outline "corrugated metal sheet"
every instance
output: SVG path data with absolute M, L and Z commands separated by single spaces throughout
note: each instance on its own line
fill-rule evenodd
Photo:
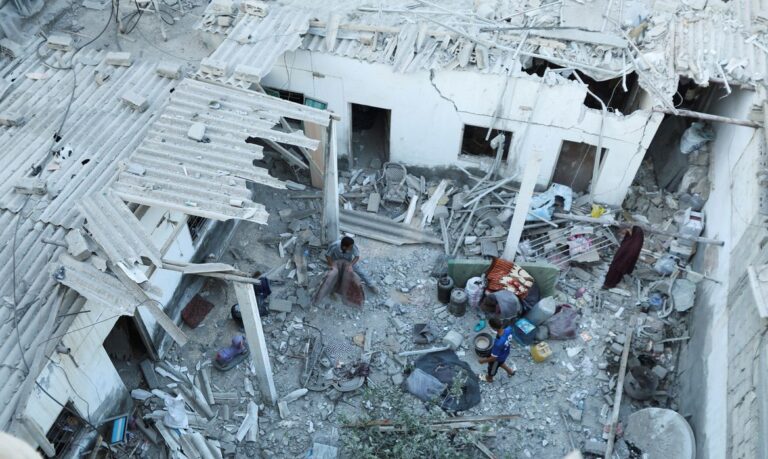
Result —
M 122 262 L 129 267 L 138 264 L 142 264 L 141 256 L 149 258 L 155 266 L 162 267 L 162 256 L 159 250 L 152 242 L 142 227 L 139 221 L 121 199 L 113 195 L 110 191 L 102 192 L 84 198 L 79 205 L 83 215 L 86 219 L 86 227 L 97 243 L 102 247 L 109 258 L 114 263 Z
M 66 250 L 58 246 L 41 242 L 45 238 L 62 240 L 67 230 L 31 220 L 26 215 L 20 216 L 7 211 L 0 211 L 0 258 L 3 262 L 0 269 L 0 373 L 0 430 L 7 430 L 20 398 L 23 384 L 27 376 L 27 364 L 32 370 L 32 374 L 36 377 L 35 368 L 39 369 L 49 337 L 58 333 L 58 328 L 62 322 L 61 313 L 70 312 L 82 306 L 82 298 L 63 292 L 48 271 L 47 265 Z
M 283 7 L 270 3 L 270 8 L 267 16 L 263 18 L 251 15 L 244 15 L 223 43 L 211 54 L 210 59 L 215 62 L 219 62 L 226 65 L 225 76 L 214 76 L 199 71 L 198 76 L 214 81 L 225 82 L 238 86 L 249 87 L 252 81 L 243 81 L 234 74 L 236 67 L 242 65 L 250 67 L 254 77 L 260 78 L 269 73 L 277 60 L 281 56 L 287 51 L 299 48 L 302 40 L 301 36 L 308 30 L 311 13 L 306 11 Z
M 49 265 L 51 272 L 58 272 L 63 267 L 63 276 L 58 282 L 76 291 L 87 300 L 100 305 L 107 311 L 116 315 L 133 315 L 136 307 L 144 303 L 146 298 L 135 295 L 133 290 L 126 288 L 121 281 L 111 274 L 99 270 L 88 261 L 80 262 L 66 254 L 59 255 L 58 262 Z
M 179 82 L 156 76 L 153 63 L 137 62 L 130 67 L 113 67 L 102 62 L 104 54 L 84 51 L 77 58 L 86 65 L 78 65 L 75 72 L 48 68 L 35 56 L 30 57 L 31 63 L 20 68 L 14 75 L 21 82 L 0 103 L 0 112 L 16 112 L 27 120 L 22 126 L 12 127 L 0 126 L 0 159 L 4 167 L 0 170 L 0 208 L 18 211 L 27 197 L 14 193 L 13 185 L 20 178 L 28 175 L 34 165 L 44 165 L 40 177 L 47 182 L 48 195 L 31 197 L 28 208 L 36 209 L 34 219 L 70 228 L 78 226 L 80 217 L 76 204 L 85 196 L 102 189 L 113 180 L 116 174 L 115 164 L 129 155 L 135 148 L 158 111 L 157 107 L 165 103 L 170 89 Z M 121 101 L 120 97 L 128 91 L 132 91 L 146 98 L 151 108 L 141 113 L 134 111 Z M 53 138 L 69 103 L 74 75 L 78 81 L 75 96 L 68 113 L 61 140 L 54 142 Z M 71 156 L 56 163 L 52 159 L 51 149 L 61 149 L 67 147 L 72 151 Z M 97 80 L 97 75 L 110 75 L 102 85 Z M 62 54 L 56 54 L 50 61 L 58 61 Z M 40 79 L 29 78 L 24 75 L 31 75 Z
M 220 220 L 235 218 L 266 224 L 268 215 L 263 205 L 253 202 L 245 181 L 261 183 L 277 188 L 285 188 L 284 183 L 270 176 L 266 169 L 253 166 L 253 161 L 263 158 L 261 146 L 246 142 L 249 137 L 267 139 L 286 144 L 314 149 L 319 143 L 300 132 L 286 133 L 275 129 L 281 117 L 295 118 L 327 126 L 329 122 L 329 113 L 251 91 L 192 80 L 184 80 L 175 90 L 168 105 L 150 127 L 146 137 L 128 161 L 128 169 L 121 172 L 113 187 L 117 195 L 130 202 L 170 208 L 187 214 Z M 205 124 L 205 141 L 199 142 L 188 137 L 187 133 L 194 123 Z M 130 168 L 145 169 L 144 175 L 128 172 Z

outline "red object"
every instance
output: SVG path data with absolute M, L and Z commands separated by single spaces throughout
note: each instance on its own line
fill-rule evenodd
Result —
M 214 306 L 212 303 L 204 299 L 199 295 L 195 295 L 186 306 L 181 313 L 182 319 L 186 324 L 192 328 L 196 328 L 213 308 Z
M 529 289 L 534 285 L 534 280 L 532 276 L 523 269 L 511 262 L 500 258 L 494 258 L 493 261 L 486 274 L 487 280 L 487 290 L 491 291 L 508 290 L 514 293 L 520 299 L 524 299 L 528 294 Z
M 631 233 L 625 236 L 615 254 L 608 270 L 604 283 L 604 288 L 613 288 L 621 281 L 624 275 L 632 273 L 638 260 L 644 241 L 644 234 L 642 229 L 638 226 L 633 226 Z

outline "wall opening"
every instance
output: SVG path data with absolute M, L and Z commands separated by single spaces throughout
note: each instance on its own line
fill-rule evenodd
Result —
M 564 140 L 562 144 L 558 159 L 552 179 L 552 182 L 572 187 L 573 191 L 582 193 L 589 191 L 589 187 L 591 182 L 595 163 L 596 150 L 596 146 L 592 145 Z M 601 156 L 600 165 L 602 165 L 607 154 L 607 149 L 603 148 Z
M 68 450 L 74 439 L 76 439 L 84 428 L 84 424 L 80 418 L 74 414 L 76 412 L 72 403 L 69 401 L 65 404 L 66 408 L 62 410 L 45 436 L 53 446 L 56 452 L 56 457 L 62 457 Z M 45 454 L 39 449 L 38 450 L 44 458 Z
M 271 96 L 280 98 L 284 100 L 304 105 L 305 101 L 305 95 L 302 93 L 285 90 L 276 88 L 264 87 L 265 93 Z M 293 129 L 303 129 L 303 121 L 291 118 L 286 118 L 286 120 Z
M 391 114 L 391 110 L 358 104 L 351 104 L 351 121 L 352 128 L 351 147 L 353 167 L 359 167 L 379 169 L 383 163 L 388 162 L 390 157 L 389 146 L 389 141 Z
M 121 316 L 103 342 L 103 346 L 115 368 L 126 386 L 127 387 L 139 387 L 141 380 L 141 372 L 137 371 L 139 362 L 149 356 L 149 354 L 142 340 L 135 322 L 136 318 L 129 316 Z
M 190 232 L 192 242 L 196 244 L 203 232 L 204 227 L 208 220 L 202 217 L 189 215 L 187 219 L 187 226 Z
M 512 133 L 507 131 L 493 130 L 487 140 L 486 139 L 488 128 L 471 125 L 464 125 L 461 149 L 460 154 L 476 157 L 486 157 L 495 158 L 496 154 L 496 150 L 491 145 L 491 140 L 500 134 L 505 134 L 505 139 L 502 156 L 502 161 L 507 159 L 512 138 Z

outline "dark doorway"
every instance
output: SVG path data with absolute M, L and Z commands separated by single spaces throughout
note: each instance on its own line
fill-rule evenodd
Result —
M 389 160 L 389 141 L 391 110 L 357 104 L 351 104 L 352 131 L 351 136 L 351 152 L 353 167 L 378 169 Z
M 596 146 L 587 144 L 568 141 L 563 141 L 561 149 L 552 179 L 552 182 L 568 186 L 575 192 L 585 192 L 589 191 L 589 186 L 592 179 L 593 170 L 595 163 Z M 601 157 L 601 165 L 608 151 L 603 147 Z
M 142 340 L 135 322 L 136 318 L 129 316 L 122 316 L 116 321 L 115 325 L 103 342 L 104 348 L 118 373 L 126 386 L 130 388 L 140 387 L 141 377 L 141 373 L 138 369 L 139 363 L 150 355 L 149 354 Z

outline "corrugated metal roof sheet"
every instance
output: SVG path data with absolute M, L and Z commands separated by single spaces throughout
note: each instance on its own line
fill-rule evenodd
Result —
M 130 67 L 114 67 L 103 62 L 103 53 L 84 51 L 76 57 L 82 64 L 75 71 L 55 70 L 45 66 L 35 55 L 30 58 L 31 63 L 15 73 L 19 85 L 0 102 L 0 112 L 16 112 L 27 120 L 22 126 L 10 127 L 0 126 L 0 158 L 4 167 L 0 171 L 0 208 L 18 211 L 27 197 L 15 193 L 13 187 L 17 180 L 28 175 L 34 165 L 44 165 L 39 177 L 47 182 L 48 194 L 30 198 L 30 208 L 36 209 L 33 218 L 69 228 L 78 226 L 79 212 L 75 204 L 85 196 L 102 189 L 113 180 L 116 174 L 115 164 L 126 157 L 133 151 L 157 112 L 156 107 L 166 102 L 170 89 L 179 82 L 155 75 L 153 63 L 137 62 Z M 121 101 L 120 97 L 130 90 L 146 98 L 152 109 L 141 112 L 134 111 Z M 60 142 L 53 141 L 72 94 L 72 82 L 76 75 L 77 86 Z M 71 149 L 71 156 L 58 162 L 53 161 L 51 149 Z M 49 60 L 56 61 L 64 56 L 58 53 Z M 102 85 L 98 82 L 108 75 Z M 39 79 L 24 77 L 29 74 Z
M 144 303 L 147 299 L 137 295 L 114 276 L 106 272 L 102 272 L 87 261 L 83 262 L 77 260 L 66 254 L 61 254 L 57 262 L 50 265 L 50 272 L 59 272 L 63 268 L 63 276 L 57 281 L 76 291 L 87 300 L 100 305 L 108 312 L 118 315 L 133 315 L 136 307 Z
M 94 239 L 102 248 L 113 263 L 123 263 L 129 267 L 138 264 L 142 264 L 141 256 L 149 258 L 155 266 L 162 267 L 162 256 L 159 249 L 154 245 L 142 227 L 139 221 L 121 199 L 113 195 L 109 190 L 91 195 L 83 199 L 79 204 L 82 213 L 86 220 L 86 227 Z
M 237 86 L 246 87 L 257 81 L 271 71 L 277 59 L 287 51 L 296 49 L 301 45 L 302 35 L 308 30 L 311 13 L 270 3 L 270 8 L 267 16 L 263 18 L 247 14 L 243 16 L 222 44 L 210 56 L 210 61 L 224 65 L 224 75 L 216 76 L 200 71 L 197 76 L 213 81 L 226 82 Z M 236 71 L 237 66 L 248 66 L 246 77 Z
M 62 240 L 67 230 L 31 220 L 25 216 L 2 210 L 0 214 L 0 260 L 4 260 L 0 268 L 0 360 L 0 430 L 7 430 L 12 416 L 17 406 L 27 374 L 27 365 L 33 369 L 32 373 L 36 378 L 35 367 L 39 370 L 47 343 L 47 338 L 55 334 L 62 321 L 59 314 L 79 309 L 83 303 L 82 298 L 56 290 L 58 285 L 47 269 L 47 265 L 66 250 L 58 246 L 44 243 L 42 239 Z
M 299 131 L 288 133 L 274 129 L 282 116 L 328 126 L 330 113 L 251 91 L 192 80 L 184 80 L 175 90 L 168 105 L 151 125 L 147 134 L 112 187 L 116 194 L 130 202 L 165 207 L 193 215 L 220 220 L 235 218 L 266 224 L 268 215 L 263 205 L 253 202 L 245 181 L 251 181 L 283 189 L 284 183 L 270 176 L 266 170 L 253 165 L 253 161 L 263 158 L 261 147 L 245 140 L 263 138 L 290 145 L 315 149 L 319 142 L 305 136 Z M 205 141 L 198 142 L 188 137 L 188 131 L 196 122 L 205 125 Z

